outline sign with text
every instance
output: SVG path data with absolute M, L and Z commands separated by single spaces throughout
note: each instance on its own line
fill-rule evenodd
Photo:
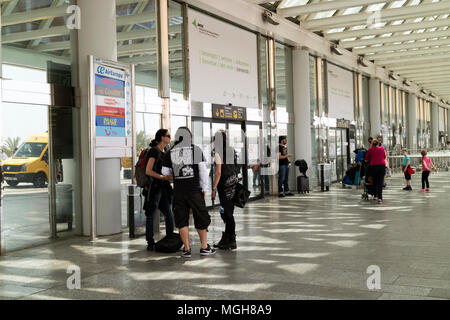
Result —
M 328 72 L 327 76 L 328 86 L 328 118 L 344 119 L 352 121 L 354 120 L 354 101 L 353 78 L 353 73 L 328 62 L 327 67 Z
M 132 83 L 131 66 L 101 59 L 93 58 L 91 73 L 92 112 L 95 140 L 95 146 L 98 152 L 96 154 L 99 158 L 120 157 L 129 156 L 132 145 Z
M 212 107 L 212 114 L 213 118 L 218 119 L 234 120 L 241 121 L 245 121 L 246 119 L 246 108 L 240 107 L 228 106 L 213 104 Z
M 230 104 L 258 108 L 258 74 L 257 51 L 257 36 L 252 33 L 193 10 L 188 9 L 190 77 L 191 99 L 197 101 L 211 103 Z

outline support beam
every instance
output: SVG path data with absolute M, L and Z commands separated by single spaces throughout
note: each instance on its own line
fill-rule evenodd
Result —
M 443 1 L 441 2 L 403 7 L 383 10 L 381 11 L 382 21 L 385 22 L 400 20 L 410 19 L 427 16 L 438 15 L 442 14 L 442 12 L 450 12 L 450 1 Z M 320 31 L 326 29 L 338 28 L 343 26 L 347 27 L 361 25 L 366 25 L 368 20 L 374 14 L 371 12 L 363 12 L 365 13 L 360 13 L 341 16 L 318 19 L 307 21 L 302 25 L 305 28 L 312 31 Z
M 358 49 L 356 48 L 351 51 L 355 53 L 360 54 L 381 53 L 392 51 L 395 51 L 411 49 L 432 47 L 441 46 L 446 46 L 450 45 L 450 38 L 446 38 L 448 39 L 440 40 L 418 41 L 411 43 L 406 43 L 395 45 L 387 45 L 374 47 L 370 47 Z M 368 58 L 370 56 L 365 56 Z
M 381 3 L 386 0 L 335 0 L 333 1 L 323 1 L 318 3 L 286 7 L 277 9 L 277 14 L 283 17 L 293 17 L 298 16 L 304 14 L 308 14 L 320 12 L 325 11 L 338 10 L 353 7 L 362 6 L 366 6 L 372 4 Z
M 48 38 L 53 37 L 69 35 L 71 31 L 64 26 L 59 27 L 55 27 L 48 29 L 40 29 L 32 31 L 18 32 L 5 35 L 2 38 L 2 44 L 6 44 L 10 43 L 26 41 L 36 39 Z
M 450 59 L 450 53 L 446 54 L 430 56 L 428 55 L 403 59 L 400 57 L 397 59 L 378 61 L 377 65 L 385 65 L 383 66 L 392 65 L 403 63 L 420 62 L 433 62 L 434 60 L 441 59 Z
M 25 12 L 16 13 L 6 16 L 2 17 L 2 27 L 36 21 L 44 20 L 52 18 L 68 16 L 67 15 L 66 11 L 69 6 L 65 5 L 58 7 L 52 7 L 40 9 L 33 10 Z
M 333 33 L 329 33 L 325 34 L 325 38 L 329 40 L 340 40 L 350 38 L 360 38 L 365 36 L 376 35 L 381 35 L 389 33 L 405 32 L 407 31 L 425 29 L 433 28 L 446 27 L 450 25 L 450 19 L 448 18 L 446 19 L 442 19 L 424 22 L 416 23 L 418 22 L 410 23 L 406 23 L 398 25 L 387 26 L 377 29 L 369 29 L 353 30 Z
M 145 53 L 156 52 L 157 45 L 156 42 L 147 42 L 145 43 L 135 44 L 118 46 L 117 51 L 117 55 L 119 56 L 123 56 L 127 55 Z M 182 48 L 182 45 L 181 40 L 176 40 L 174 41 L 169 41 L 169 50 L 173 50 L 177 49 L 178 50 Z
M 426 32 L 420 33 L 416 33 L 408 35 L 393 36 L 387 37 L 380 37 L 371 39 L 367 39 L 350 41 L 344 41 L 340 42 L 340 45 L 345 48 L 350 48 L 362 46 L 367 46 L 379 44 L 399 42 L 403 42 L 420 40 L 425 39 L 431 39 L 443 37 L 450 37 L 450 30 L 446 30 L 444 31 Z
M 383 60 L 387 59 L 396 58 L 400 56 L 405 57 L 409 57 L 418 56 L 426 54 L 435 54 L 450 53 L 450 47 L 448 46 L 443 46 L 445 47 L 441 47 L 430 49 L 413 50 L 405 51 L 401 51 L 381 54 L 367 55 L 365 58 L 369 60 Z

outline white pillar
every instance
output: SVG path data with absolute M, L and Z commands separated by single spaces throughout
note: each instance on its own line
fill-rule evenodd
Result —
M 432 103 L 431 106 L 431 147 L 434 149 L 439 147 L 439 105 L 436 103 Z
M 312 167 L 311 131 L 310 93 L 309 59 L 309 55 L 308 51 L 302 50 L 293 50 L 293 109 L 295 121 L 294 131 L 295 133 L 295 159 L 305 159 L 309 167 Z M 297 174 L 299 174 L 299 170 L 295 170 Z M 312 177 L 315 175 L 311 174 L 309 175 Z
M 407 122 L 408 140 L 407 145 L 408 143 L 408 148 L 411 150 L 416 150 L 417 148 L 418 141 L 417 140 L 417 96 L 413 94 L 408 94 L 407 105 Z
M 369 98 L 370 120 L 370 135 L 374 138 L 380 134 L 381 130 L 381 106 L 380 85 L 380 81 L 377 79 L 370 79 L 369 86 Z
M 99 58 L 117 60 L 116 13 L 116 4 L 114 0 L 78 0 L 77 4 L 81 7 L 81 28 L 78 32 L 78 69 L 81 105 L 80 119 L 81 123 L 81 131 L 82 177 L 82 235 L 91 235 L 91 207 L 90 203 L 91 197 L 90 188 L 91 184 L 90 177 L 89 141 L 88 132 L 89 125 L 88 116 L 88 87 L 89 73 L 88 56 L 93 55 Z M 95 190 L 97 222 L 97 235 L 103 235 L 112 234 L 121 232 L 121 214 L 120 163 L 120 159 L 102 159 L 96 161 Z
M 4 223 L 3 208 L 3 195 L 1 185 L 0 186 L 0 255 L 1 255 L 5 252 L 4 241 L 4 234 L 3 227 Z M 2 50 L 0 50 L 0 106 L 2 102 L 2 84 L 1 80 L 2 76 Z M 0 125 L 0 141 L 2 137 L 1 135 L 2 131 L 1 124 Z M 1 114 L 3 110 L 0 107 L 0 117 L 4 116 Z M 1 44 L 1 39 L 2 37 L 0 32 L 0 34 L 0 42 Z M 0 26 L 1 24 L 1 14 L 0 16 Z

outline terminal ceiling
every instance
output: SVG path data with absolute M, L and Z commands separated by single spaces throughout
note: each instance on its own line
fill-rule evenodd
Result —
M 281 1 L 243 0 L 264 7 L 312 32 L 316 33 L 344 48 L 415 83 L 419 86 L 445 99 L 450 102 L 450 23 L 450 0 L 393 0 L 389 1 L 371 0 L 285 0 Z M 70 59 L 70 31 L 65 26 L 64 20 L 69 0 L 0 0 L 2 13 L 2 45 L 34 52 L 39 52 Z M 120 61 L 136 64 L 137 71 L 156 70 L 156 42 L 154 0 L 117 0 L 117 27 L 118 57 Z M 182 18 L 177 8 L 169 8 L 170 55 L 172 73 L 182 68 L 182 47 L 181 28 Z

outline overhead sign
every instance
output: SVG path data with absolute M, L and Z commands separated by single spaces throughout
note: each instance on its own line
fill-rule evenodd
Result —
M 328 118 L 344 119 L 352 121 L 354 120 L 354 100 L 353 77 L 353 73 L 344 69 L 329 63 L 328 62 L 327 67 L 328 72 L 327 76 L 328 88 Z
M 350 128 L 350 122 L 349 120 L 341 119 L 337 119 L 336 122 L 336 127 L 339 128 L 346 128 L 346 129 Z
M 257 48 L 257 36 L 252 33 L 193 10 L 188 9 L 190 77 L 191 99 L 200 102 L 237 105 L 245 107 L 258 108 L 258 71 Z
M 95 127 L 95 146 L 98 152 L 96 153 L 97 157 L 105 158 L 112 157 L 122 157 L 129 156 L 132 145 L 132 106 L 133 102 L 132 95 L 132 83 L 131 66 L 101 59 L 93 58 L 91 79 L 92 107 L 93 126 Z
M 241 121 L 245 121 L 246 119 L 246 108 L 241 107 L 227 106 L 213 104 L 212 107 L 212 114 L 213 118 L 218 119 L 234 120 Z

